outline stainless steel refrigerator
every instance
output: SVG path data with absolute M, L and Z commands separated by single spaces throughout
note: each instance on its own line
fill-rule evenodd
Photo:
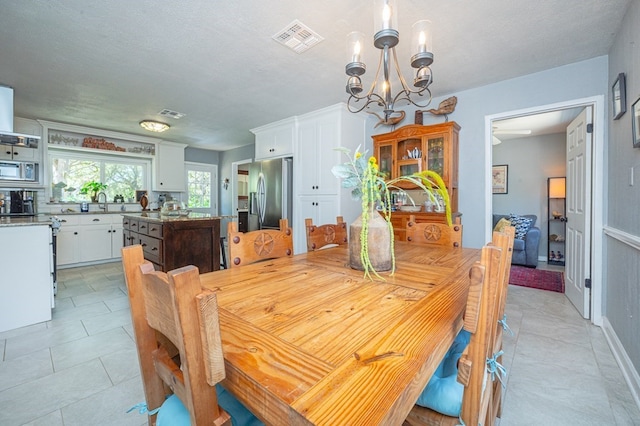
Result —
M 292 183 L 293 175 L 292 170 L 293 158 L 286 158 L 253 162 L 249 167 L 249 231 L 261 229 L 279 229 L 279 220 L 286 217 L 289 221 L 289 226 L 292 226 Z

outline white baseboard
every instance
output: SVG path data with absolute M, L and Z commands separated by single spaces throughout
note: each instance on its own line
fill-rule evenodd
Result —
M 628 356 L 622 344 L 618 338 L 607 317 L 603 317 L 603 321 L 602 328 L 607 341 L 627 383 L 634 399 L 639 409 L 640 409 L 640 376 Z

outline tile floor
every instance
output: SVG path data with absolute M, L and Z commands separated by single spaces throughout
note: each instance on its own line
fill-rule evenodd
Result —
M 59 274 L 59 289 L 52 321 L 7 332 L 0 333 L 0 426 L 26 425 L 71 426 L 146 425 L 146 418 L 136 412 L 126 413 L 127 408 L 144 400 L 130 322 L 128 305 L 120 262 L 62 270 Z M 562 294 L 511 286 L 507 305 L 508 323 L 515 333 L 514 337 L 505 336 L 505 365 L 509 372 L 501 426 L 540 425 L 640 425 L 640 413 L 600 330 L 581 318 Z

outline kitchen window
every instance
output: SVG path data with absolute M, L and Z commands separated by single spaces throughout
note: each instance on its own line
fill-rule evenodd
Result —
M 112 200 L 116 195 L 122 195 L 127 202 L 135 202 L 135 191 L 137 190 L 149 188 L 151 164 L 151 160 L 142 160 L 130 158 L 119 158 L 108 155 L 63 152 L 49 150 L 49 165 L 51 188 L 51 198 L 58 202 L 73 202 L 87 200 L 87 195 L 78 193 L 84 182 L 98 181 L 107 185 L 105 192 L 108 200 Z

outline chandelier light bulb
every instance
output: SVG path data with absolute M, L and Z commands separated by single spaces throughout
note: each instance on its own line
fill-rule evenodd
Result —
M 360 41 L 357 41 L 354 46 L 353 53 L 353 57 L 352 62 L 360 62 L 360 58 L 361 48 Z
M 418 41 L 419 46 L 419 50 L 417 50 L 421 53 L 426 52 L 426 36 L 424 32 L 425 31 L 420 31 L 419 36 L 419 43 Z
M 391 22 L 390 24 L 391 14 L 391 10 L 390 5 L 386 4 L 383 6 L 382 15 L 382 29 L 387 29 L 391 28 Z

